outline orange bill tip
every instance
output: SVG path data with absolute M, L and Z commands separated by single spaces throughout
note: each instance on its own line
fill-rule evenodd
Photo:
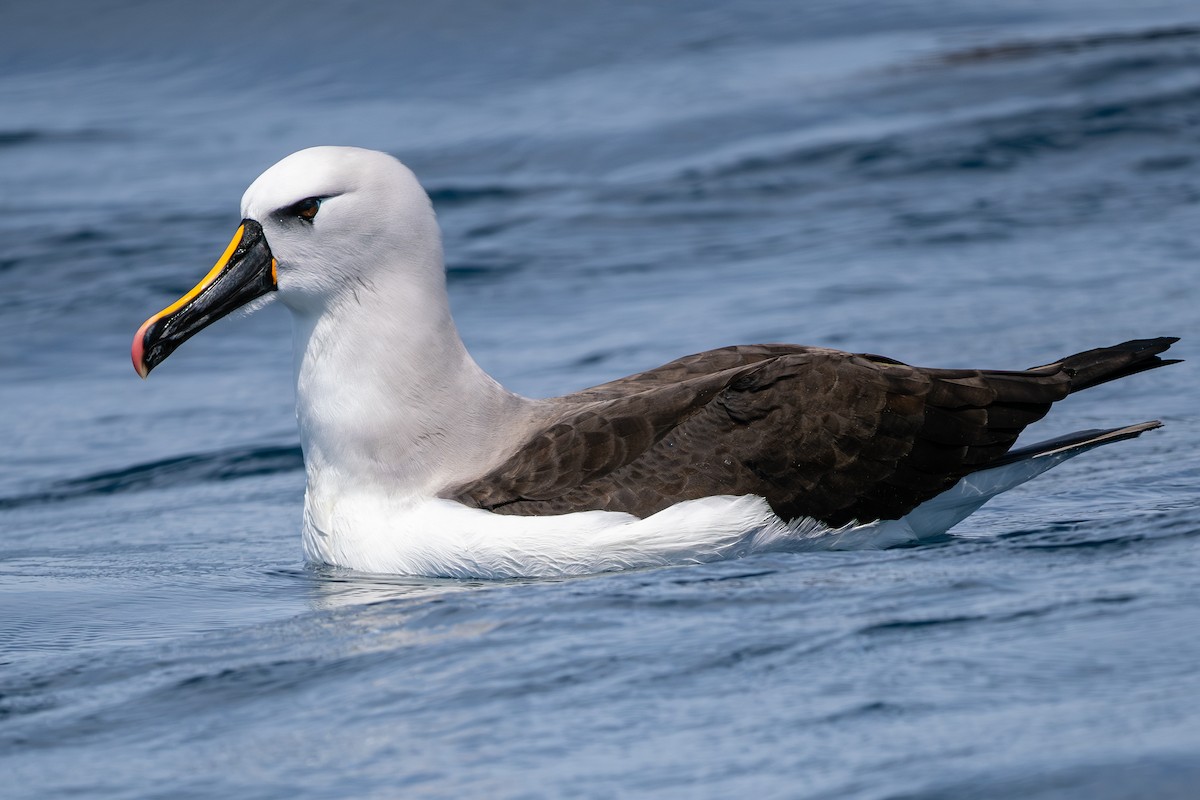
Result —
M 133 340 L 131 354 L 134 367 L 137 372 L 142 379 L 148 378 L 149 370 L 144 361 L 144 340 L 147 330 L 157 317 L 152 317 L 146 320 L 138 330 Z

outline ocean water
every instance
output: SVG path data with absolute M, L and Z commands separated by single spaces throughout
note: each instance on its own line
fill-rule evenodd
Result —
M 335 797 L 1190 798 L 1200 795 L 1200 515 L 1196 352 L 1200 323 L 1200 11 L 1190 2 L 840 2 L 486 3 L 77 3 L 4 4 L 0 38 L 0 769 L 2 797 Z M 412 165 L 431 193 L 444 230 L 453 308 L 476 360 L 514 391 L 541 396 L 571 391 L 702 349 L 738 342 L 792 341 L 886 354 L 918 365 L 1020 368 L 1129 338 L 1178 334 L 1185 363 L 1094 389 L 1061 404 L 1029 437 L 1162 418 L 1165 428 L 1084 456 L 991 503 L 943 544 L 884 551 L 793 554 L 564 581 L 467 582 L 364 575 L 304 565 L 299 534 L 303 481 L 293 415 L 289 322 L 280 308 L 222 322 L 187 344 L 143 384 L 128 364 L 133 330 L 203 276 L 237 226 L 240 193 L 260 171 L 291 151 L 319 143 L 385 148 Z

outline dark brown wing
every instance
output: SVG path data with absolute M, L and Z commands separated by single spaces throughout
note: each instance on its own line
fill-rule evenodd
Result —
M 800 345 L 776 343 L 772 344 L 735 345 L 682 357 L 647 371 L 620 378 L 562 398 L 564 401 L 581 402 L 612 399 L 681 382 L 689 379 L 711 375 L 784 355 L 816 352 L 831 353 L 840 352 L 823 348 Z
M 1023 429 L 1071 391 L 1165 363 L 1153 355 L 1169 347 L 1169 340 L 1148 340 L 1092 351 L 1025 372 L 919 369 L 881 357 L 783 345 L 750 346 L 702 353 L 562 399 L 560 415 L 514 456 L 487 476 L 443 495 L 501 513 L 536 515 L 602 508 L 647 516 L 679 501 L 720 494 L 764 496 L 782 518 L 809 516 L 837 526 L 852 520 L 895 519 L 1005 454 Z

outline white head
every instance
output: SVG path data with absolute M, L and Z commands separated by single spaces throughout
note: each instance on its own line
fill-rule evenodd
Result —
M 421 329 L 450 326 L 439 229 L 429 199 L 410 170 L 389 154 L 357 148 L 324 146 L 306 149 L 288 156 L 260 175 L 244 194 L 241 206 L 243 223 L 218 263 L 190 293 L 145 322 L 133 342 L 133 363 L 143 377 L 181 343 L 212 322 L 256 298 L 277 290 L 279 299 L 302 318 L 316 319 L 351 303 L 361 306 L 369 299 L 391 307 L 408 325 L 397 335 L 420 335 Z
M 388 277 L 438 286 L 444 284 L 440 233 L 430 201 L 411 170 L 386 153 L 350 147 L 321 146 L 302 150 L 281 160 L 258 177 L 245 192 L 241 204 L 242 217 L 259 222 L 276 263 L 279 299 L 294 310 L 317 311 L 376 281 L 389 270 L 403 270 L 409 274 Z

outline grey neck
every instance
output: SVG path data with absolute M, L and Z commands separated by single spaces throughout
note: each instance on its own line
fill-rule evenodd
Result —
M 444 291 L 413 291 L 410 285 L 385 294 L 360 290 L 317 311 L 293 309 L 297 414 L 310 491 L 327 487 L 334 491 L 384 487 L 389 493 L 433 496 L 446 487 L 484 474 L 518 446 L 538 403 L 508 392 L 477 365 L 466 350 L 451 319 Z

